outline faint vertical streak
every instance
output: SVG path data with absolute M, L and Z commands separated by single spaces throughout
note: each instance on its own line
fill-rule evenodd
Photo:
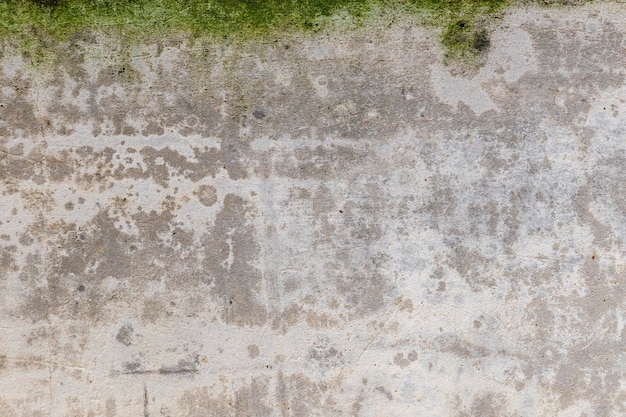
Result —
M 149 417 L 149 413 L 148 402 L 149 404 L 147 388 L 146 384 L 144 384 L 143 399 L 143 407 L 144 411 L 143 414 L 144 417 Z
M 288 395 L 288 391 L 287 393 L 288 388 L 285 382 L 283 372 L 279 371 L 277 376 L 276 387 L 276 392 L 278 403 L 279 409 L 282 417 L 288 417 L 288 408 L 289 410 L 288 404 L 289 400 Z
M 39 218 L 41 228 L 44 232 L 44 239 L 47 233 L 46 227 L 47 225 L 45 213 L 45 200 L 43 197 L 47 188 L 48 171 L 47 156 L 45 152 L 42 152 L 42 171 L 46 177 L 39 188 L 41 198 Z M 54 413 L 54 401 L 53 376 L 53 367 L 52 346 L 50 338 L 46 338 L 47 344 L 47 359 L 49 398 L 50 404 L 48 414 L 51 417 Z M 44 280 L 49 283 L 49 249 L 47 244 L 44 244 L 42 260 Z M 38 82 L 36 81 L 33 83 L 35 91 L 35 108 L 41 113 L 39 108 L 40 104 L 40 90 Z M 40 121 L 39 125 L 44 146 L 45 151 L 47 143 L 44 123 Z M 52 325 L 50 319 L 46 313 L 46 318 L 49 329 Z

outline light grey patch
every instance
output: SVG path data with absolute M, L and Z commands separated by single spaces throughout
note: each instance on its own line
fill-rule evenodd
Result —
M 124 324 L 119 330 L 116 336 L 116 341 L 126 346 L 130 346 L 132 344 L 133 338 L 133 326 L 129 324 Z

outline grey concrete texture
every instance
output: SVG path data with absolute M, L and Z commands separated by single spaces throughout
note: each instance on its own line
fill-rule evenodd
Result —
M 494 27 L 484 67 L 466 73 L 442 64 L 443 53 L 433 31 L 407 24 L 248 43 L 191 43 L 179 38 L 136 46 L 127 57 L 116 56 L 114 40 L 84 37 L 62 47 L 64 60 L 42 70 L 30 65 L 26 56 L 4 47 L 0 59 L 0 417 L 50 416 L 169 417 L 250 416 L 518 416 L 601 417 L 626 415 L 625 307 L 626 239 L 626 6 L 611 3 L 559 9 L 528 8 L 507 11 Z

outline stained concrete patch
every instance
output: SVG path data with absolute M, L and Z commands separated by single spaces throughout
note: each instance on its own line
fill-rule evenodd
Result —
M 302 36 L 285 43 L 209 44 L 182 40 L 135 47 L 131 60 L 114 54 L 115 40 L 97 38 L 84 47 L 66 45 L 76 65 L 34 69 L 14 51 L 4 47 L 0 59 L 0 283 L 0 416 L 418 416 L 616 416 L 626 414 L 624 344 L 626 205 L 624 186 L 626 106 L 626 9 L 617 3 L 558 10 L 530 9 L 507 12 L 494 30 L 484 67 L 469 73 L 449 70 L 432 32 L 400 23 L 385 29 Z

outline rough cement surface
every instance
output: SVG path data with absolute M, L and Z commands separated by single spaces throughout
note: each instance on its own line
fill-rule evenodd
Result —
M 626 178 L 626 7 L 617 3 L 559 10 L 533 9 L 507 12 L 495 29 L 485 67 L 465 76 L 442 65 L 436 35 L 401 23 L 388 28 L 244 45 L 193 45 L 176 40 L 137 47 L 127 59 L 106 55 L 116 47 L 88 37 L 64 47 L 65 62 L 43 72 L 29 65 L 24 57 L 4 47 L 0 60 L 0 416 L 208 417 L 213 416 L 531 416 L 592 417 L 626 415 L 625 340 Z

